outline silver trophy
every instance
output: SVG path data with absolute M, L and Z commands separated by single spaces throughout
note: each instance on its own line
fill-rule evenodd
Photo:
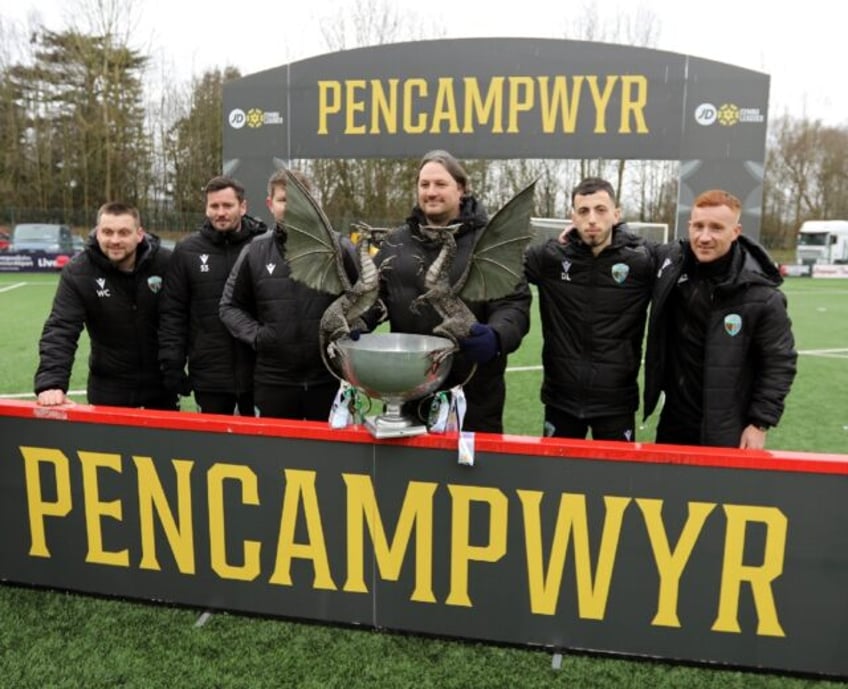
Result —
M 443 383 L 449 372 L 452 364 L 454 345 L 449 339 L 436 336 L 399 333 L 371 333 L 361 335 L 357 341 L 346 338 L 339 339 L 335 344 L 342 373 L 346 380 L 372 398 L 382 400 L 385 405 L 385 413 L 365 418 L 365 425 L 375 438 L 389 438 L 419 435 L 427 432 L 427 426 L 402 413 L 402 405 L 406 402 L 417 400 L 433 392 Z

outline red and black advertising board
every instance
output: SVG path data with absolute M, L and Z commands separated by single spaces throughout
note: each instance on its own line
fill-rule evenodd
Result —
M 5 532 L 0 544 L 0 581 L 281 617 L 360 625 L 486 641 L 848 677 L 848 455 L 728 450 L 478 434 L 474 467 L 457 464 L 456 437 L 435 436 L 379 441 L 360 428 L 333 432 L 327 424 L 80 406 L 46 410 L 29 403 L 0 402 L 0 514 Z

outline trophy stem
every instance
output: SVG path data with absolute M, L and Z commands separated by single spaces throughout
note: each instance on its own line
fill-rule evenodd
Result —
M 414 419 L 404 415 L 401 410 L 401 403 L 395 400 L 385 400 L 385 409 L 383 414 L 365 418 L 365 426 L 375 438 L 381 439 L 385 438 L 406 437 L 424 434 L 428 431 L 426 425 L 417 423 Z

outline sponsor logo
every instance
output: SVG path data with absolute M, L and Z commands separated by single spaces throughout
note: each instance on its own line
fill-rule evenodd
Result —
M 702 103 L 696 107 L 694 116 L 697 123 L 703 126 L 709 126 L 715 123 L 717 116 L 717 108 L 711 103 Z
M 766 120 L 759 108 L 745 108 L 733 103 L 724 103 L 717 107 L 711 103 L 702 103 L 694 109 L 694 119 L 700 126 L 710 126 L 717 123 L 721 126 L 728 127 L 746 123 L 762 123 Z
M 240 129 L 245 126 L 247 119 L 245 112 L 238 108 L 231 110 L 228 116 L 228 124 L 234 129 Z
M 228 122 L 231 128 L 236 129 L 241 129 L 246 126 L 250 129 L 254 129 L 269 125 L 281 125 L 283 122 L 283 117 L 279 111 L 264 111 L 259 108 L 250 108 L 246 110 L 239 108 L 232 109 L 228 116 Z

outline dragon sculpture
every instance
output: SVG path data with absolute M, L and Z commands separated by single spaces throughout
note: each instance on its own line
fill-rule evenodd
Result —
M 355 226 L 361 236 L 357 248 L 359 267 L 359 278 L 352 284 L 344 267 L 343 252 L 339 236 L 314 198 L 295 176 L 286 170 L 287 190 L 285 221 L 287 232 L 287 256 L 292 278 L 318 290 L 338 297 L 326 308 L 321 320 L 319 333 L 322 353 L 326 365 L 328 357 L 335 359 L 335 342 L 356 327 L 364 329 L 363 315 L 378 303 L 380 308 L 385 309 L 379 299 L 379 275 L 370 249 L 389 230 L 361 224 Z
M 429 303 L 443 320 L 434 330 L 434 334 L 448 337 L 458 348 L 458 341 L 468 336 L 476 318 L 465 302 L 488 301 L 503 298 L 512 292 L 523 277 L 523 259 L 526 248 L 533 235 L 530 225 L 536 181 L 534 181 L 509 200 L 491 219 L 478 237 L 469 261 L 457 281 L 452 285 L 449 276 L 457 251 L 455 234 L 462 224 L 443 226 L 421 226 L 422 233 L 428 238 L 441 242 L 442 249 L 425 273 L 425 285 L 427 292 L 417 297 L 410 307 L 415 313 L 423 302 Z
M 486 301 L 502 298 L 511 293 L 522 278 L 524 252 L 533 235 L 530 225 L 535 187 L 535 181 L 508 201 L 491 219 L 478 237 L 468 264 L 455 284 L 451 284 L 449 276 L 456 253 L 455 234 L 460 225 L 444 227 L 425 226 L 421 228 L 425 235 L 442 243 L 438 256 L 426 271 L 425 279 L 426 291 L 410 307 L 413 311 L 425 302 L 431 304 L 443 320 L 433 331 L 452 340 L 455 344 L 468 334 L 476 319 L 464 301 Z M 379 273 L 369 249 L 389 230 L 357 225 L 361 238 L 358 244 L 359 277 L 355 284 L 351 284 L 343 265 L 339 236 L 313 197 L 293 175 L 288 174 L 285 222 L 288 231 L 287 254 L 292 278 L 320 291 L 340 296 L 326 309 L 320 325 L 322 353 L 335 358 L 335 341 L 362 325 L 361 317 L 377 304 L 386 312 L 379 298 Z M 385 262 L 381 269 L 389 269 Z

